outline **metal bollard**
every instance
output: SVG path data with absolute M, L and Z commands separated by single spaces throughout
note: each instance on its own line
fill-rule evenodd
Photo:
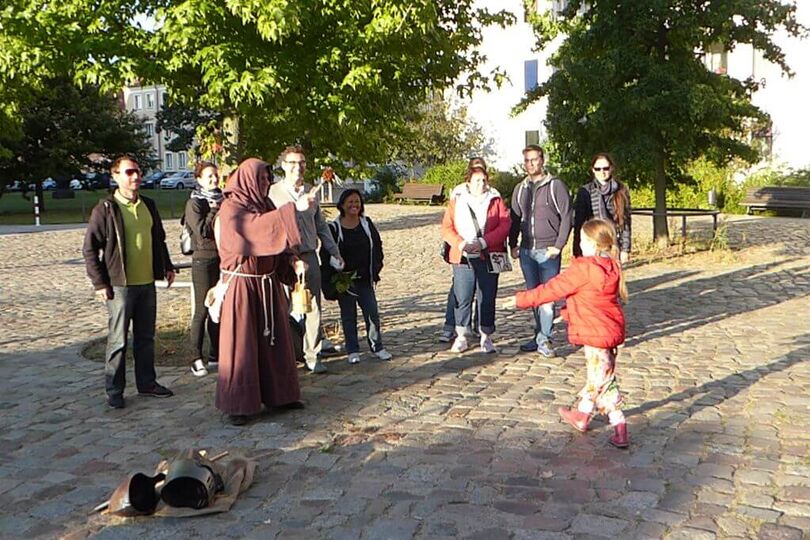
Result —
M 34 195 L 33 200 L 34 208 L 35 222 L 35 226 L 39 226 L 41 225 L 40 220 L 40 212 L 39 199 L 37 195 Z

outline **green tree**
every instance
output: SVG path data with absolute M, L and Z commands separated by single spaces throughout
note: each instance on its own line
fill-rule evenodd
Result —
M 455 87 L 462 94 L 487 84 L 490 76 L 477 73 L 483 58 L 476 50 L 484 25 L 509 23 L 511 15 L 474 8 L 474 0 L 382 0 L 364 3 L 354 0 L 313 0 L 297 2 L 286 0 L 185 0 L 111 0 L 100 3 L 94 0 L 7 0 L 0 12 L 0 32 L 6 49 L 0 55 L 0 79 L 67 72 L 80 81 L 114 88 L 130 79 L 167 84 L 172 101 L 225 115 L 222 126 L 217 128 L 232 159 L 246 153 L 273 158 L 286 143 L 301 142 L 313 155 L 313 161 L 352 159 L 357 162 L 384 162 L 391 150 L 387 134 L 402 126 L 405 117 L 435 88 Z M 153 17 L 154 27 L 133 22 L 143 15 Z M 24 63 L 24 75 L 16 66 Z
M 791 74 L 782 51 L 772 40 L 773 33 L 780 28 L 795 37 L 806 31 L 795 19 L 796 6 L 776 0 L 715 0 L 700 2 L 673 0 L 626 1 L 622 0 L 571 0 L 560 14 L 528 12 L 541 50 L 561 34 L 566 37 L 549 62 L 556 69 L 549 79 L 528 94 L 516 111 L 543 97 L 548 97 L 547 127 L 561 163 L 562 173 L 579 181 L 588 177 L 587 165 L 592 154 L 608 149 L 618 157 L 624 178 L 631 182 L 655 186 L 654 236 L 659 243 L 667 243 L 666 191 L 675 182 L 689 180 L 684 168 L 695 158 L 706 157 L 721 165 L 737 157 L 752 163 L 759 156 L 741 137 L 750 123 L 767 121 L 767 115 L 751 103 L 751 95 L 758 87 L 755 80 L 742 81 L 707 70 L 702 61 L 704 52 L 718 45 L 731 52 L 738 44 L 750 44 L 786 73 Z
M 490 157 L 492 141 L 487 139 L 480 126 L 468 117 L 466 107 L 451 107 L 446 98 L 439 92 L 435 92 L 408 117 L 401 132 L 391 135 L 397 137 L 391 156 L 394 160 L 399 160 L 411 166 L 416 164 L 430 166 L 468 158 L 472 156 Z
M 0 157 L 0 177 L 2 181 L 21 180 L 24 185 L 35 182 L 41 200 L 41 181 L 50 176 L 64 184 L 79 172 L 108 170 L 113 156 L 123 153 L 133 153 L 145 169 L 153 164 L 152 149 L 147 142 L 143 122 L 120 108 L 117 98 L 101 94 L 93 87 L 78 88 L 66 79 L 50 80 L 38 94 L 21 105 L 16 113 L 19 117 L 19 136 L 6 142 L 6 158 Z

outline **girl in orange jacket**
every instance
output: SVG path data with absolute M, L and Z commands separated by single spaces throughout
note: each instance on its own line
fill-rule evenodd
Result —
M 615 431 L 608 441 L 618 448 L 626 448 L 629 444 L 625 419 L 621 409 L 623 401 L 615 375 L 616 347 L 625 341 L 625 321 L 619 298 L 627 300 L 627 292 L 619 261 L 614 225 L 600 219 L 591 219 L 583 225 L 580 244 L 583 256 L 573 260 L 571 266 L 545 284 L 531 290 L 518 292 L 505 306 L 523 309 L 566 298 L 566 308 L 561 313 L 568 323 L 568 334 L 570 343 L 583 346 L 587 364 L 587 382 L 579 393 L 580 400 L 576 411 L 562 406 L 558 411 L 562 418 L 580 432 L 585 432 L 595 410 L 607 416 Z

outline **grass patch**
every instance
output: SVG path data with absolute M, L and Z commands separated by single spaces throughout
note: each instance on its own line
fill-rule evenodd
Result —
M 190 309 L 187 288 L 180 292 L 170 293 L 158 290 L 158 317 L 155 341 L 155 366 L 189 366 L 196 356 L 190 344 Z M 82 355 L 87 359 L 98 362 L 105 362 L 106 336 L 89 341 L 82 350 Z M 130 339 L 127 351 L 127 362 L 133 362 L 130 331 Z M 207 350 L 207 342 L 203 347 L 204 354 Z
M 53 191 L 48 191 L 44 193 L 45 212 L 41 215 L 41 224 L 86 223 L 93 208 L 98 201 L 107 196 L 108 192 L 104 190 L 95 191 L 74 191 L 75 199 L 53 199 Z M 29 199 L 25 199 L 20 192 L 4 193 L 0 200 L 0 224 L 7 225 L 34 224 L 33 203 L 33 193 L 28 193 Z M 162 218 L 166 219 L 179 218 L 184 210 L 190 192 L 186 190 L 158 190 L 142 190 L 143 195 L 155 200 Z
M 190 343 L 190 321 L 191 314 L 187 289 L 182 289 L 182 292 L 167 293 L 166 291 L 158 291 L 158 316 L 155 340 L 155 366 L 189 367 L 197 355 Z M 82 355 L 91 361 L 100 362 L 105 362 L 106 336 L 89 341 L 82 349 Z M 328 314 L 324 312 L 323 321 L 323 327 L 325 335 L 334 342 L 339 343 L 343 341 L 340 329 L 340 324 L 334 320 L 334 310 Z M 132 355 L 131 332 L 126 361 L 133 365 L 134 360 Z M 207 354 L 208 348 L 208 340 L 206 335 L 202 353 Z

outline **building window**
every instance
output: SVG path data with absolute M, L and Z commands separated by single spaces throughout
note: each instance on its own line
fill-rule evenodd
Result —
M 154 134 L 154 124 L 152 123 L 146 123 L 145 126 L 146 135 L 151 138 Z
M 524 62 L 524 90 L 528 92 L 535 89 L 538 85 L 538 60 L 528 60 Z
M 718 74 L 726 74 L 728 69 L 728 54 L 723 45 L 719 43 L 711 45 L 705 55 L 704 62 L 707 69 Z
M 181 170 L 186 169 L 187 163 L 187 153 L 184 151 L 178 153 L 178 169 Z
M 525 146 L 534 145 L 539 145 L 540 141 L 539 130 L 526 130 L 525 133 Z
M 155 107 L 155 98 L 154 93 L 150 92 L 149 92 L 145 94 L 146 102 L 146 108 L 149 109 L 154 109 Z
M 142 95 L 140 94 L 135 94 L 134 96 L 133 94 L 134 107 L 133 105 L 134 110 L 139 110 L 143 108 L 142 99 Z
M 174 169 L 174 156 L 172 152 L 167 152 L 165 153 L 164 162 L 164 170 L 169 171 L 173 171 Z

